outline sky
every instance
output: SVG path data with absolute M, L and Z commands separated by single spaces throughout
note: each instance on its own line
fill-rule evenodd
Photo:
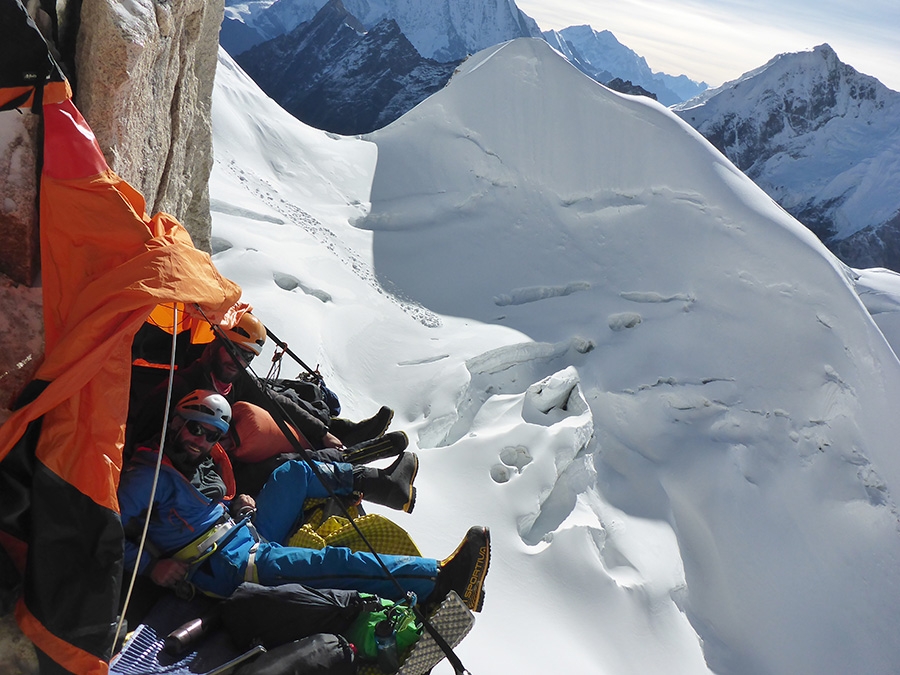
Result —
M 369 506 L 406 528 L 426 556 L 445 557 L 473 523 L 491 528 L 492 554 L 483 613 L 456 652 L 471 673 L 582 673 L 586 675 L 817 673 L 895 674 L 900 655 L 895 626 L 900 598 L 900 533 L 898 529 L 900 364 L 879 326 L 898 329 L 900 275 L 878 270 L 852 275 L 822 244 L 670 111 L 650 99 L 620 95 L 589 81 L 542 41 L 516 40 L 471 56 L 447 86 L 386 128 L 362 137 L 340 137 L 303 126 L 274 103 L 221 51 L 212 106 L 215 160 L 210 184 L 215 265 L 240 285 L 254 312 L 307 363 L 317 363 L 350 419 L 360 419 L 389 404 L 420 460 L 416 509 L 411 515 Z M 272 345 L 253 364 L 265 371 Z M 445 661 L 434 675 L 453 673 Z M 300 372 L 287 363 L 282 376 Z
M 542 30 L 561 29 L 571 25 L 589 24 L 596 30 L 610 30 L 620 41 L 646 59 L 652 70 L 673 75 L 685 74 L 693 79 L 717 86 L 765 63 L 776 54 L 806 50 L 823 43 L 829 43 L 841 59 L 861 72 L 875 77 L 893 90 L 900 90 L 900 4 L 894 0 L 821 0 L 631 0 L 516 0 L 520 9 L 537 21 Z

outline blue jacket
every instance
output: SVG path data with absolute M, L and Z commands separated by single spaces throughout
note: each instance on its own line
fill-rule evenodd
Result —
M 398 597 L 396 583 L 384 575 L 383 564 L 408 589 L 425 598 L 433 591 L 439 562 L 431 558 L 383 555 L 379 559 L 367 552 L 353 552 L 348 548 L 328 546 L 320 550 L 279 545 L 301 516 L 304 498 L 325 498 L 329 493 L 319 477 L 307 463 L 293 461 L 279 466 L 257 498 L 258 511 L 255 523 L 261 536 L 269 540 L 258 543 L 249 527 L 239 527 L 227 542 L 192 570 L 191 583 L 203 592 L 221 597 L 228 597 L 245 578 L 252 551 L 254 578 L 264 585 L 301 583 L 318 588 L 355 589 L 388 597 Z M 170 557 L 211 529 L 228 512 L 222 502 L 208 499 L 164 458 L 160 474 L 148 536 L 157 556 Z M 119 490 L 121 517 L 127 534 L 133 529 L 139 536 L 143 526 L 141 515 L 147 510 L 159 446 L 138 448 L 122 475 Z M 338 494 L 349 495 L 353 489 L 353 466 L 349 464 L 320 464 L 321 474 Z M 126 565 L 134 569 L 138 546 L 126 535 L 125 555 Z M 152 557 L 145 553 L 138 564 L 139 572 L 148 573 Z M 220 464 L 217 470 L 229 488 L 228 464 Z
M 146 574 L 154 556 L 169 557 L 209 530 L 229 512 L 222 502 L 210 500 L 194 487 L 187 478 L 171 465 L 167 458 L 163 457 L 154 503 L 154 514 L 149 524 L 148 539 L 152 545 L 153 555 L 145 548 L 137 571 Z M 125 569 L 134 569 L 138 546 L 135 540 L 140 536 L 149 503 L 159 448 L 155 445 L 137 448 L 133 457 L 122 472 L 118 493 L 122 524 L 126 531 L 125 548 Z M 226 477 L 226 486 L 232 487 Z

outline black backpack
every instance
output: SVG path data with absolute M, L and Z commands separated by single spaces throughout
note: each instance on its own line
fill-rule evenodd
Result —
M 237 670 L 235 675 L 354 675 L 357 670 L 355 653 L 349 642 L 340 635 L 318 633 L 296 641 L 289 642 L 267 652 L 247 663 Z

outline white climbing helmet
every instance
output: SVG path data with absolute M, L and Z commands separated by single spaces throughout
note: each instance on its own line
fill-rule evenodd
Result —
M 195 390 L 180 400 L 175 407 L 175 414 L 186 420 L 196 421 L 214 427 L 223 433 L 227 433 L 231 422 L 232 414 L 231 407 L 227 400 L 219 393 L 209 390 Z

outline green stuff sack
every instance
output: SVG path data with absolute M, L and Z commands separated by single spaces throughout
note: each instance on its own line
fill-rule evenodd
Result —
M 369 612 L 363 611 L 343 634 L 356 648 L 360 659 L 373 662 L 378 661 L 379 656 L 376 635 L 376 627 L 383 622 L 387 622 L 393 628 L 394 654 L 403 655 L 422 635 L 423 627 L 416 617 L 413 609 L 405 604 L 397 603 L 384 599 L 380 599 L 382 609 Z

